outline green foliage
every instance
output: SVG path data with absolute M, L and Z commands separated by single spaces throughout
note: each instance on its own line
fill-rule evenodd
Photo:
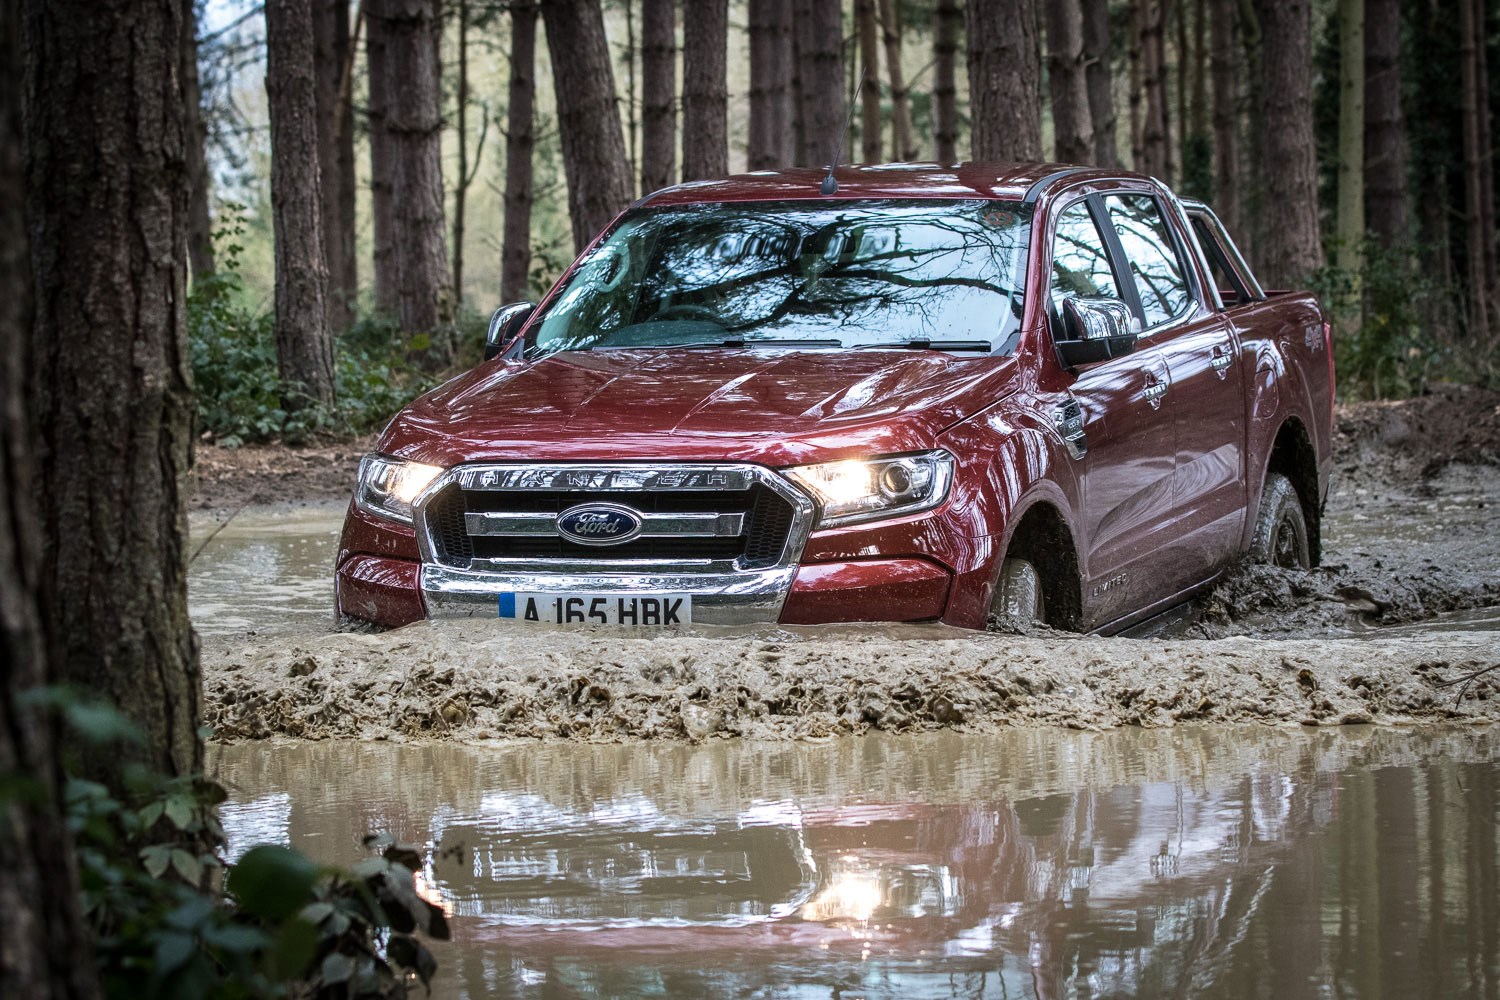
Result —
M 252 303 L 241 279 L 239 261 L 243 248 L 237 241 L 246 229 L 238 206 L 226 206 L 227 223 L 215 234 L 219 250 L 220 271 L 195 281 L 187 302 L 188 335 L 198 406 L 199 428 L 225 447 L 277 439 L 297 444 L 318 433 L 362 433 L 375 429 L 433 382 L 432 377 L 407 362 L 398 326 L 386 317 L 364 316 L 338 338 L 335 348 L 335 403 L 332 408 L 312 407 L 289 411 L 283 406 L 287 391 L 278 374 L 273 313 Z
M 1421 393 L 1426 383 L 1439 375 L 1453 375 L 1456 362 L 1435 331 L 1450 299 L 1442 285 L 1421 271 L 1415 248 L 1385 248 L 1370 239 L 1363 248 L 1363 268 L 1356 274 L 1328 264 L 1312 277 L 1312 287 L 1329 310 L 1335 327 L 1334 343 L 1340 391 L 1347 398 L 1399 398 Z M 1336 247 L 1330 247 L 1330 257 L 1336 257 Z
M 291 997 L 346 1000 L 406 997 L 411 979 L 430 987 L 437 963 L 417 935 L 446 940 L 449 932 L 442 909 L 417 895 L 413 875 L 423 866 L 420 852 L 382 835 L 365 839 L 376 853 L 349 870 L 318 865 L 284 846 L 257 846 L 231 866 L 218 853 L 225 839 L 215 809 L 227 796 L 222 786 L 203 777 L 165 778 L 128 765 L 120 789 L 74 778 L 66 783 L 64 804 L 76 851 L 83 911 L 105 996 L 113 1000 L 159 997 L 169 1000 L 278 1000 Z M 74 737 L 98 745 L 139 740 L 134 727 L 115 710 L 59 687 L 29 693 L 24 703 L 58 713 Z M 0 786 L 0 804 L 35 797 L 36 791 L 13 781 Z

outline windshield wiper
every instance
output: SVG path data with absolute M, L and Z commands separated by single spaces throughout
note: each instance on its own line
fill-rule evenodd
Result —
M 691 348 L 695 349 L 716 348 L 812 348 L 837 349 L 842 347 L 842 342 L 835 339 L 757 339 L 729 338 L 723 340 L 670 344 L 650 345 L 660 348 Z
M 875 343 L 856 345 L 855 350 L 877 349 L 900 350 L 970 351 L 974 352 L 991 353 L 995 347 L 992 342 L 980 340 L 945 340 L 916 339 L 895 343 Z

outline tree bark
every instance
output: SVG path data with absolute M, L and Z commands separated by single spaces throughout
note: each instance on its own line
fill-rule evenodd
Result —
M 725 176 L 728 172 L 727 105 L 726 63 L 728 34 L 728 0 L 695 0 L 684 8 L 683 85 L 683 181 Z
M 386 130 L 391 155 L 395 269 L 398 282 L 397 313 L 402 329 L 425 368 L 439 369 L 451 359 L 453 304 L 447 249 L 441 153 L 442 109 L 441 71 L 438 57 L 441 34 L 440 0 L 379 0 L 370 4 L 371 20 L 383 20 L 387 43 Z M 424 334 L 429 346 L 419 347 Z
M 25 202 L 21 95 L 23 50 L 18 4 L 0 4 L 0 203 L 11 208 L 0 215 L 0 659 L 7 665 L 0 672 L 0 775 L 28 777 L 33 795 L 6 795 L 0 811 L 0 942 L 0 996 L 46 1000 L 91 1000 L 99 994 L 78 901 L 79 888 L 71 835 L 62 817 L 63 785 L 54 724 L 18 703 L 25 694 L 51 683 L 39 596 L 41 585 L 41 525 L 35 505 L 34 429 L 27 403 L 32 376 L 25 370 L 31 313 L 31 280 L 23 206 Z M 193 19 L 184 17 L 189 33 Z
M 188 184 L 186 114 L 179 73 L 185 4 L 141 1 L 102 5 L 86 0 L 30 0 L 26 7 L 27 207 L 36 303 L 30 381 L 37 395 L 31 406 L 42 435 L 39 495 L 46 498 L 41 547 L 45 621 L 56 641 L 49 653 L 54 677 L 112 703 L 141 729 L 144 742 L 130 750 L 79 747 L 84 774 L 113 782 L 132 758 L 164 775 L 189 775 L 202 770 L 202 746 L 196 733 L 202 698 L 196 644 L 187 613 L 186 482 L 191 460 L 193 407 L 184 308 Z
M 1083 13 L 1080 0 L 1051 0 L 1046 4 L 1049 81 L 1054 125 L 1054 159 L 1066 163 L 1089 163 L 1093 158 L 1094 131 L 1091 119 L 1086 72 L 1086 57 L 1083 45 Z
M 952 164 L 958 161 L 957 147 L 958 127 L 956 96 L 956 61 L 963 16 L 957 0 L 938 0 L 934 25 L 934 72 L 932 93 L 935 158 L 940 164 Z
M 1093 162 L 1105 167 L 1117 167 L 1120 163 L 1116 139 L 1116 116 L 1112 87 L 1110 51 L 1110 24 L 1108 0 L 1082 0 L 1083 24 L 1083 48 L 1091 125 Z
M 1141 35 L 1140 41 L 1143 91 L 1145 105 L 1142 123 L 1142 143 L 1141 160 L 1136 169 L 1170 183 L 1171 172 L 1165 60 L 1165 36 L 1166 0 L 1140 0 L 1142 12 L 1140 25 Z
M 1211 72 L 1213 83 L 1213 106 L 1212 110 L 1214 170 L 1213 196 L 1215 209 L 1226 228 L 1237 242 L 1242 240 L 1239 153 L 1239 116 L 1238 75 L 1235 40 L 1235 0 L 1212 0 L 1211 22 Z
M 355 233 L 355 190 L 352 103 L 343 78 L 352 47 L 348 0 L 313 0 L 312 8 L 316 96 L 318 152 L 324 249 L 328 267 L 327 324 L 331 331 L 345 330 L 352 322 L 358 293 Z
M 1340 78 L 1339 149 L 1337 183 L 1337 231 L 1339 244 L 1336 256 L 1339 268 L 1355 276 L 1362 268 L 1362 246 L 1365 234 L 1363 181 L 1364 175 L 1365 69 L 1364 8 L 1363 0 L 1339 0 Z M 1357 305 L 1357 299 L 1347 304 L 1351 310 Z
M 1365 40 L 1365 147 L 1364 173 L 1366 220 L 1372 235 L 1385 248 L 1401 246 L 1410 242 L 1410 211 L 1408 197 L 1406 133 L 1402 104 L 1400 0 L 1367 0 Z
M 642 58 L 642 149 L 640 169 L 640 185 L 643 193 L 650 193 L 673 184 L 676 171 L 676 55 L 675 0 L 643 0 L 641 52 Z M 752 131 L 754 111 L 752 96 Z
M 534 199 L 533 184 L 535 69 L 535 29 L 538 7 L 533 2 L 519 2 L 510 7 L 511 37 L 501 284 L 502 301 L 508 303 L 528 299 L 531 252 L 530 233 L 532 207 Z
M 182 77 L 184 88 L 184 105 L 187 118 L 187 163 L 191 187 L 189 200 L 188 233 L 189 267 L 194 279 L 212 274 L 215 270 L 209 190 L 210 186 L 206 160 L 206 129 L 202 115 L 196 35 L 196 16 L 183 16 Z
M 582 251 L 631 200 L 612 69 L 598 0 L 549 0 L 541 7 L 553 69 L 561 144 L 568 187 L 569 212 L 575 251 Z
M 330 407 L 334 399 L 332 340 L 327 323 L 327 268 L 324 244 L 312 11 L 310 0 L 267 0 L 264 8 L 267 34 L 267 85 L 272 151 L 271 188 L 274 219 L 276 347 L 283 390 L 282 406 L 291 412 L 313 407 Z
M 365 0 L 367 85 L 368 91 L 367 118 L 371 168 L 370 183 L 373 238 L 372 264 L 375 304 L 378 311 L 393 319 L 397 315 L 399 299 L 399 280 L 397 272 L 395 206 L 392 187 L 393 165 L 393 147 L 389 135 L 387 86 L 390 79 L 388 31 L 386 20 L 378 15 L 377 6 L 380 0 Z
M 1035 0 L 997 0 L 991 3 L 971 3 L 967 5 L 967 48 L 972 126 L 972 158 L 977 161 L 1036 161 L 1042 159 L 1041 129 L 1039 36 Z
M 1286 288 L 1301 285 L 1324 262 L 1318 223 L 1317 178 L 1311 88 L 1311 12 L 1308 0 L 1253 0 L 1261 36 L 1258 88 L 1261 162 L 1269 168 L 1263 171 L 1264 201 L 1260 212 L 1264 224 L 1259 249 L 1260 266 L 1257 270 L 1267 288 Z
M 793 159 L 791 124 L 793 118 L 791 80 L 792 67 L 791 8 L 790 0 L 749 0 L 749 36 L 750 60 L 748 166 L 751 170 L 773 169 L 789 165 Z
M 883 137 L 879 72 L 879 56 L 880 34 L 876 14 L 876 0 L 855 0 L 855 15 L 859 58 L 860 124 L 861 160 L 866 163 L 878 163 L 882 161 Z
M 797 111 L 803 138 L 803 166 L 825 167 L 832 161 L 842 143 L 845 118 L 845 105 L 843 93 L 842 20 L 840 0 L 793 0 L 793 20 L 798 62 L 799 105 Z
M 1492 152 L 1484 143 L 1484 125 L 1480 119 L 1488 116 L 1487 81 L 1482 79 L 1481 66 L 1483 11 L 1481 2 L 1458 0 L 1460 17 L 1461 107 L 1463 134 L 1468 310 L 1468 333 L 1475 344 L 1488 347 L 1497 317 L 1491 315 L 1490 296 L 1494 283 L 1489 264 L 1495 237 L 1492 216 L 1486 221 L 1484 173 L 1493 170 L 1488 160 Z
M 920 154 L 914 138 L 909 93 L 902 64 L 902 29 L 896 0 L 880 0 L 880 20 L 886 64 L 886 73 L 891 93 L 892 121 L 892 151 L 894 159 L 901 162 L 914 161 Z

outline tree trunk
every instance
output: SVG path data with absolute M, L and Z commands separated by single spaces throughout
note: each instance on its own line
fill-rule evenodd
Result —
M 625 48 L 626 82 L 625 112 L 626 116 L 625 134 L 628 147 L 628 163 L 627 178 L 631 184 L 639 177 L 638 141 L 639 125 L 638 115 L 639 101 L 636 74 L 636 63 L 637 41 L 634 16 L 634 0 L 625 0 L 623 11 L 626 30 Z M 637 191 L 631 190 L 632 197 L 636 197 Z
M 1039 36 L 1035 0 L 996 0 L 990 3 L 967 4 L 967 55 L 972 126 L 971 155 L 975 161 L 1008 162 L 1042 160 L 1041 129 Z
M 1241 200 L 1239 158 L 1239 136 L 1238 75 L 1235 40 L 1235 0 L 1212 0 L 1211 21 L 1211 69 L 1213 84 L 1213 139 L 1214 174 L 1213 193 L 1215 210 L 1231 235 L 1237 242 L 1244 239 L 1241 222 Z
M 1142 10 L 1140 43 L 1142 66 L 1142 87 L 1145 103 L 1142 125 L 1142 157 L 1137 169 L 1170 183 L 1170 138 L 1168 133 L 1167 94 L 1165 60 L 1165 35 L 1166 0 L 1140 0 Z
M 1086 77 L 1086 57 L 1083 45 L 1083 13 L 1080 0 L 1051 0 L 1046 6 L 1049 81 L 1054 125 L 1054 159 L 1066 163 L 1089 163 L 1093 158 L 1094 131 L 1090 115 L 1089 95 Z
M 896 0 L 880 0 L 880 18 L 892 107 L 893 158 L 901 162 L 914 161 L 919 155 L 919 149 L 914 138 L 909 94 L 902 64 L 902 32 Z
M 749 34 L 750 60 L 748 166 L 751 170 L 773 169 L 789 165 L 794 160 L 790 131 L 793 117 L 791 83 L 792 57 L 790 0 L 749 0 Z
M 283 389 L 282 406 L 290 412 L 333 404 L 334 395 L 332 343 L 327 321 L 327 268 L 323 235 L 313 29 L 311 0 L 266 0 L 267 64 L 266 82 L 271 130 L 271 189 L 274 219 L 276 348 Z
M 1488 116 L 1487 81 L 1481 78 L 1480 54 L 1485 40 L 1481 32 L 1484 12 L 1480 0 L 1458 0 L 1460 17 L 1461 101 L 1463 132 L 1468 308 L 1468 332 L 1473 343 L 1487 348 L 1497 319 L 1491 312 L 1490 294 L 1493 286 L 1493 276 L 1488 267 L 1494 241 L 1493 216 L 1486 224 L 1484 173 L 1493 170 L 1488 159 L 1492 152 L 1483 142 L 1484 128 L 1480 118 Z
M 39 495 L 46 498 L 41 544 L 47 632 L 57 638 L 49 661 L 55 678 L 112 703 L 142 729 L 143 743 L 129 751 L 80 747 L 84 774 L 113 781 L 128 757 L 165 775 L 189 775 L 202 770 L 202 745 L 196 732 L 202 699 L 196 645 L 187 614 L 185 487 L 191 459 L 193 407 L 184 310 L 187 200 L 186 115 L 179 73 L 185 4 L 136 1 L 102 6 L 89 0 L 30 0 L 27 6 L 27 207 L 36 303 L 30 383 L 38 397 L 30 404 L 43 438 Z
M 376 9 L 380 0 L 365 0 L 367 84 L 368 88 L 367 121 L 369 137 L 371 172 L 370 184 L 373 239 L 372 265 L 376 309 L 391 318 L 396 318 L 399 300 L 399 280 L 397 272 L 395 206 L 392 190 L 393 150 L 388 127 L 388 104 L 387 85 L 390 80 L 388 30 L 386 21 Z
M 647 194 L 671 185 L 676 174 L 676 51 L 675 0 L 643 0 L 641 52 L 642 56 L 642 151 L 640 169 L 641 191 Z
M 386 130 L 390 151 L 394 233 L 395 272 L 398 282 L 397 313 L 403 333 L 425 367 L 439 369 L 451 360 L 453 304 L 446 241 L 441 147 L 442 115 L 441 71 L 438 58 L 441 29 L 438 0 L 380 0 L 370 5 L 370 18 L 383 21 L 387 47 Z
M 726 65 L 728 30 L 728 0 L 695 0 L 684 8 L 683 85 L 683 181 L 725 176 L 728 172 L 727 107 Z
M 1410 240 L 1410 211 L 1408 197 L 1406 135 L 1402 104 L 1400 0 L 1367 0 L 1365 40 L 1365 145 L 1364 178 L 1367 225 L 1376 240 L 1386 248 L 1406 245 Z
M 935 16 L 933 49 L 934 57 L 934 71 L 932 92 L 935 157 L 940 164 L 952 164 L 958 161 L 957 147 L 958 127 L 956 92 L 956 62 L 963 16 L 957 0 L 938 0 Z
M 582 251 L 630 200 L 623 139 L 617 107 L 614 79 L 598 0 L 550 0 L 541 6 L 553 68 L 561 145 L 568 188 L 569 211 L 575 250 Z
M 1337 263 L 1340 269 L 1355 276 L 1362 269 L 1362 246 L 1365 234 L 1363 177 L 1364 167 L 1365 75 L 1364 0 L 1339 0 L 1340 73 L 1339 153 L 1338 157 L 1336 230 L 1338 237 Z M 1352 310 L 1358 305 L 1356 298 L 1346 305 Z
M 195 279 L 212 274 L 215 270 L 209 191 L 210 187 L 206 159 L 206 129 L 202 114 L 196 36 L 196 17 L 183 16 L 182 69 L 185 113 L 187 117 L 187 164 L 191 187 L 189 200 L 188 241 L 190 271 Z
M 1117 167 L 1120 163 L 1116 141 L 1116 117 L 1112 88 L 1110 52 L 1110 25 L 1108 0 L 1082 0 L 1083 24 L 1083 47 L 1090 116 L 1093 134 L 1091 144 L 1094 163 L 1107 167 Z
M 323 224 L 323 244 L 328 267 L 327 324 L 332 331 L 344 330 L 352 323 L 358 292 L 355 236 L 352 102 L 343 82 L 352 47 L 348 0 L 313 0 L 312 9 L 317 111 L 318 164 L 321 183 L 321 209 Z
M 1311 13 L 1308 0 L 1253 0 L 1262 39 L 1258 86 L 1260 159 L 1269 168 L 1263 171 L 1264 195 L 1258 272 L 1267 288 L 1299 287 L 1324 261 L 1318 225 L 1317 178 L 1311 88 Z
M 457 0 L 455 7 L 455 18 L 457 22 L 457 64 L 455 140 L 458 160 L 454 197 L 454 215 L 452 225 L 452 275 L 453 303 L 455 310 L 461 306 L 463 299 L 463 277 L 466 195 L 470 178 L 468 160 L 467 107 L 469 100 L 468 65 L 467 53 L 469 20 L 468 13 L 468 0 Z
M 1488 166 L 1480 173 L 1481 193 L 1481 230 L 1487 237 L 1484 242 L 1488 316 L 1492 335 L 1500 324 L 1500 286 L 1497 275 L 1500 230 L 1497 232 L 1494 187 L 1498 165 L 1491 124 L 1490 96 L 1491 90 L 1487 64 L 1490 37 L 1487 18 L 1487 6 L 1484 0 L 1472 0 L 1478 38 L 1475 50 L 1479 147 Z
M 79 889 L 71 836 L 61 814 L 62 784 L 54 725 L 18 703 L 24 695 L 51 683 L 40 602 L 41 525 L 35 505 L 34 429 L 27 403 L 32 381 L 26 366 L 31 310 L 31 280 L 23 206 L 25 202 L 21 95 L 23 85 L 20 4 L 0 4 L 0 203 L 10 207 L 0 215 L 0 660 L 7 665 L 0 673 L 0 775 L 27 778 L 32 795 L 6 795 L 0 807 L 0 941 L 0 996 L 46 1000 L 90 1000 L 99 994 L 78 901 Z
M 1147 14 L 1145 6 L 1150 0 L 1130 0 L 1129 8 L 1130 20 L 1130 34 L 1127 49 L 1127 60 L 1130 140 L 1131 144 L 1131 167 L 1138 171 L 1144 168 L 1145 156 L 1143 115 L 1145 62 L 1142 44 Z
M 797 110 L 803 137 L 803 166 L 825 167 L 832 161 L 841 145 L 845 120 L 845 103 L 843 93 L 842 20 L 840 0 L 793 0 L 793 21 L 798 60 L 799 106 Z
M 529 276 L 531 256 L 530 231 L 533 200 L 533 156 L 535 143 L 533 113 L 535 93 L 535 29 L 538 9 L 534 3 L 517 3 L 510 8 L 511 38 L 501 285 L 502 301 L 508 303 L 530 299 Z
M 855 0 L 855 18 L 858 42 L 859 68 L 861 162 L 878 163 L 883 161 L 882 113 L 879 74 L 879 56 L 880 34 L 876 13 L 876 0 Z

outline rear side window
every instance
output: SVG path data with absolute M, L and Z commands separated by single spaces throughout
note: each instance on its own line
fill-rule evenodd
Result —
M 1110 195 L 1106 200 L 1108 216 L 1119 238 L 1130 273 L 1140 297 L 1145 327 L 1149 329 L 1185 316 L 1192 309 L 1193 301 L 1183 265 L 1155 199 L 1146 195 Z
M 1122 298 L 1103 240 L 1085 201 L 1078 201 L 1062 212 L 1058 219 L 1054 243 L 1052 293 L 1055 304 L 1063 298 L 1072 296 Z

